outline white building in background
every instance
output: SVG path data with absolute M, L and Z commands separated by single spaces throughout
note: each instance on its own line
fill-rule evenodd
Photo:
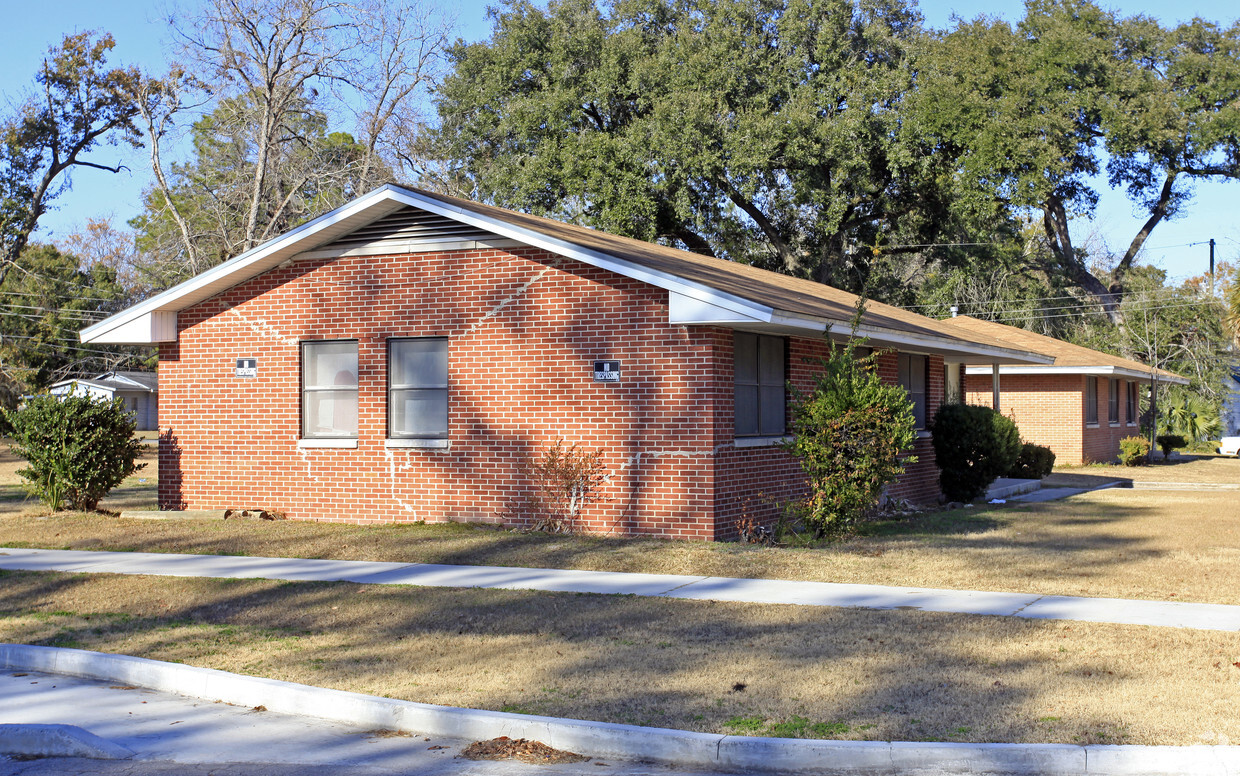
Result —
M 1228 377 L 1223 380 L 1227 390 L 1224 401 L 1221 420 L 1223 431 L 1223 436 L 1240 436 L 1240 360 L 1231 363 Z
M 76 378 L 56 383 L 49 388 L 49 394 L 60 396 L 80 395 L 107 401 L 121 397 L 126 408 L 136 417 L 138 431 L 158 429 L 158 382 L 156 372 L 114 371 L 105 373 L 94 378 Z

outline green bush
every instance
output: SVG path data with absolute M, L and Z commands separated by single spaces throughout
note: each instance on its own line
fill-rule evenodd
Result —
M 1015 462 L 1005 476 L 1023 479 L 1041 479 L 1047 476 L 1052 472 L 1056 456 L 1050 448 L 1029 443 L 1024 443 Z
M 905 455 L 912 447 L 916 435 L 911 403 L 904 388 L 884 383 L 873 367 L 874 355 L 855 358 L 857 342 L 833 347 L 830 357 L 823 360 L 812 392 L 793 391 L 790 430 L 794 440 L 785 445 L 808 477 L 810 494 L 799 510 L 803 521 L 818 536 L 840 532 L 873 513 L 878 505 L 884 488 L 898 477 L 917 458 Z
M 1172 451 L 1186 447 L 1188 443 L 1184 436 L 1177 434 L 1164 434 L 1156 437 L 1157 444 L 1161 450 L 1165 459 L 1169 459 Z
M 1140 466 L 1148 463 L 1148 457 L 1151 447 L 1147 438 L 1139 436 L 1131 436 L 1119 440 L 1120 450 L 1119 457 L 1122 464 L 1126 466 Z
M 992 482 L 1010 470 L 1021 452 L 1021 444 L 1015 422 L 987 407 L 968 405 L 944 405 L 937 411 L 932 427 L 936 462 L 940 470 L 940 486 L 949 501 L 969 501 L 983 495 Z
M 6 410 L 5 414 L 13 430 L 12 451 L 29 464 L 17 473 L 28 481 L 27 489 L 52 509 L 95 510 L 100 500 L 113 488 L 146 464 L 135 464 L 143 448 L 140 442 L 133 438 L 136 420 L 124 407 L 122 400 L 104 402 L 78 396 L 60 398 L 42 394 L 29 400 L 19 410 Z

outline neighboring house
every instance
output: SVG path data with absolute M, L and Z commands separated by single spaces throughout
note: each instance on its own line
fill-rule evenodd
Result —
M 1223 431 L 1223 436 L 1235 436 L 1240 435 L 1240 361 L 1233 360 L 1228 371 L 1228 377 L 1224 379 L 1225 393 L 1221 418 Z
M 50 394 L 59 396 L 80 395 L 107 401 L 119 398 L 123 400 L 125 408 L 133 414 L 137 423 L 137 430 L 158 430 L 158 380 L 156 372 L 114 371 L 105 373 L 93 378 L 76 378 L 55 383 L 49 389 Z
M 941 323 L 964 336 L 974 334 L 1009 343 L 1013 347 L 1054 357 L 1054 364 L 999 366 L 1000 402 L 996 409 L 1015 420 L 1024 440 L 1050 448 L 1056 455 L 1056 463 L 1073 465 L 1114 461 L 1119 453 L 1119 439 L 1139 434 L 1140 392 L 1147 391 L 1155 378 L 1159 383 L 1187 385 L 1189 380 L 1170 372 L 1011 326 L 960 315 Z M 967 403 L 993 406 L 994 370 L 990 367 L 966 367 L 964 399 Z
M 703 539 L 735 537 L 739 518 L 774 521 L 782 502 L 805 491 L 799 467 L 779 445 L 787 432 L 788 382 L 807 389 L 828 341 L 846 339 L 857 297 L 829 287 L 738 264 L 440 195 L 388 185 L 83 331 L 84 342 L 159 344 L 162 400 L 159 497 L 161 509 L 262 507 L 300 518 L 348 521 L 522 521 L 511 509 L 529 492 L 527 466 L 559 439 L 601 452 L 609 474 L 604 501 L 590 505 L 583 528 L 597 532 Z M 871 302 L 858 330 L 873 347 L 888 349 L 878 360 L 883 378 L 908 386 L 924 424 L 942 400 L 944 363 L 1049 363 L 1049 359 L 979 336 L 948 333 L 933 319 Z M 927 433 L 914 450 L 919 459 L 889 493 L 916 502 L 938 499 L 937 470 Z

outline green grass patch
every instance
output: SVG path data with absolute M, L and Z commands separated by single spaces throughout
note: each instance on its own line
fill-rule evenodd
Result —
M 852 729 L 848 724 L 841 722 L 815 722 L 806 717 L 794 715 L 783 721 L 773 721 L 761 716 L 734 717 L 724 722 L 724 727 L 731 733 L 742 735 L 783 738 L 824 738 L 840 736 L 849 733 Z

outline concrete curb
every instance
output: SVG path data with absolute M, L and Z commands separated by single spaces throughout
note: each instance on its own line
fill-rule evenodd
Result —
M 119 682 L 170 693 L 249 706 L 264 705 L 269 711 L 315 717 L 359 726 L 396 729 L 427 735 L 479 740 L 502 736 L 539 740 L 551 746 L 593 756 L 641 760 L 680 766 L 750 773 L 879 774 L 1023 774 L 1043 776 L 1240 776 L 1240 746 L 1158 747 L 831 741 L 742 737 L 466 709 L 388 699 L 134 657 L 62 648 L 0 644 L 0 667 Z
M 1133 481 L 1130 486 L 1132 489 L 1151 490 L 1184 491 L 1223 491 L 1240 490 L 1240 484 L 1230 483 L 1193 483 L 1171 482 L 1141 481 Z
M 0 724 L 0 754 L 39 757 L 73 757 L 97 759 L 130 759 L 135 755 L 131 750 L 95 735 L 77 726 L 62 724 Z

